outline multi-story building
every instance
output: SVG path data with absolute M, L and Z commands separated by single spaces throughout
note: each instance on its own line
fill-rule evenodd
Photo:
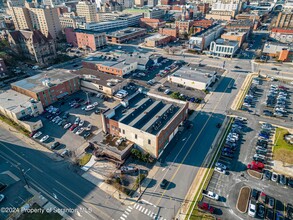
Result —
M 233 32 L 227 32 L 221 35 L 221 38 L 225 40 L 236 41 L 240 42 L 238 44 L 240 48 L 243 42 L 244 42 L 247 37 L 247 32 L 239 32 L 235 31 Z
M 196 20 L 193 22 L 193 26 L 196 27 L 201 27 L 205 29 L 206 28 L 208 28 L 213 25 L 214 21 L 212 20 L 204 19 L 200 19 L 202 20 Z
M 22 30 L 18 31 L 8 32 L 8 40 L 11 47 L 14 51 L 18 53 L 31 60 L 35 61 L 40 64 L 45 65 L 53 62 L 57 56 L 54 39 L 52 38 L 50 34 L 46 37 L 38 30 L 31 31 L 27 30 Z
M 76 38 L 78 47 L 81 48 L 89 49 L 92 51 L 96 51 L 98 47 L 99 48 L 104 47 L 106 44 L 107 43 L 106 36 L 105 32 L 97 32 L 84 30 L 78 29 L 76 31 L 75 29 Z
M 197 7 L 198 11 L 205 15 L 206 14 L 209 12 L 209 3 L 201 3 L 197 5 Z
M 224 26 L 223 26 L 220 24 L 215 24 L 209 28 L 202 31 L 191 36 L 189 42 L 189 48 L 192 49 L 199 51 L 204 51 L 202 50 L 207 49 L 211 42 L 215 40 L 220 37 L 224 30 Z
M 181 33 L 189 33 L 190 27 L 193 25 L 193 21 L 191 20 L 186 20 L 188 21 L 182 20 L 180 21 L 176 21 L 175 23 L 175 27 L 178 28 L 179 32 L 179 33 L 183 34 Z
M 87 23 L 96 22 L 97 20 L 96 14 L 97 12 L 97 6 L 96 4 L 89 1 L 79 1 L 77 5 L 76 6 L 76 11 L 77 15 L 81 17 L 85 17 Z
M 260 16 L 256 14 L 248 13 L 242 13 L 237 15 L 234 17 L 238 20 L 245 20 L 258 21 L 260 20 Z
M 0 78 L 4 77 L 5 75 L 6 77 L 7 69 L 4 61 L 1 57 L 0 59 Z
M 124 28 L 126 29 L 117 30 L 119 31 L 111 32 L 106 34 L 107 40 L 109 42 L 118 43 L 122 43 L 130 41 L 130 40 L 138 38 L 143 36 L 147 33 L 145 29 L 141 28 Z
M 140 26 L 145 28 L 154 29 L 158 29 L 165 26 L 166 22 L 160 19 L 155 19 L 145 18 L 141 18 L 140 21 Z
M 128 22 L 125 20 L 115 20 L 113 21 L 100 22 L 88 23 L 78 23 L 78 28 L 83 29 L 97 31 L 108 31 L 112 29 L 119 29 L 128 27 Z
M 228 21 L 230 22 L 226 24 L 225 29 L 225 30 L 229 32 L 230 31 L 240 31 L 247 32 L 249 36 L 251 32 L 252 32 L 254 24 L 251 20 L 247 19 L 248 20 L 238 20 Z
M 107 110 L 101 114 L 102 120 L 102 128 L 104 132 L 119 137 L 123 137 L 132 142 L 139 148 L 149 153 L 153 157 L 158 158 L 179 130 L 179 127 L 183 125 L 183 121 L 188 117 L 188 103 L 186 102 L 175 100 L 171 100 L 156 94 L 147 93 L 147 94 L 137 92 L 129 98 L 124 100 L 124 102 L 113 108 Z
M 172 37 L 167 35 L 156 34 L 156 35 L 151 36 L 147 38 L 145 38 L 145 42 L 144 40 L 145 46 L 150 47 L 155 47 L 165 45 L 171 41 Z
M 160 28 L 159 30 L 159 34 L 169 36 L 171 36 L 171 41 L 174 41 L 178 39 L 179 35 L 179 30 L 176 28 Z
M 273 28 L 271 31 L 270 37 L 282 43 L 293 43 L 293 29 L 276 28 Z
M 43 73 L 30 77 L 18 81 L 11 84 L 11 88 L 16 91 L 20 93 L 28 96 L 36 100 L 41 102 L 43 106 L 48 106 L 68 95 L 80 90 L 80 82 L 78 76 L 67 72 L 63 72 L 61 71 L 52 71 L 48 73 Z
M 226 57 L 230 57 L 232 58 L 235 54 L 239 48 L 239 42 L 237 41 L 233 41 L 221 39 L 217 39 L 216 41 L 211 42 L 210 47 L 210 54 L 212 55 Z
M 275 22 L 275 27 L 284 28 L 293 28 L 293 12 L 279 12 L 276 23 Z
M 85 17 L 83 17 L 75 16 L 74 13 L 70 12 L 72 13 L 64 13 L 62 17 L 61 15 L 59 18 L 62 30 L 64 30 L 66 28 L 71 27 L 75 29 L 78 27 L 77 23 L 82 23 L 86 22 Z
M 263 49 L 262 53 L 271 57 L 274 57 L 281 61 L 288 62 L 292 62 L 293 60 L 293 47 L 291 44 L 287 44 L 276 42 L 266 42 L 263 48 Z
M 44 111 L 41 102 L 35 100 L 30 97 L 12 90 L 8 90 L 1 93 L 0 94 L 0 114 L 12 120 L 20 125 L 30 132 L 37 130 L 43 126 L 42 122 L 39 118 L 39 120 L 32 120 L 30 121 L 25 119 L 37 116 L 43 112 Z
M 53 39 L 55 39 L 59 37 L 61 33 L 61 27 L 57 11 L 57 8 L 53 8 L 49 6 L 41 7 L 35 7 L 33 3 L 27 3 L 26 1 L 25 7 L 11 7 L 8 11 L 8 12 L 12 17 L 16 30 L 20 30 L 27 29 L 32 30 L 37 29 L 41 31 L 46 37 L 50 34 Z
M 165 14 L 165 10 L 157 8 L 149 9 L 144 9 L 140 8 L 142 9 L 126 9 L 123 11 L 124 13 L 137 14 L 142 14 L 143 12 L 144 16 L 143 17 L 145 18 L 158 19 L 162 18 Z

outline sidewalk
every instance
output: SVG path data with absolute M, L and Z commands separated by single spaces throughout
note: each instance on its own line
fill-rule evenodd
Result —
M 2 121 L 0 121 L 0 126 L 8 131 L 16 137 L 20 139 L 25 142 L 28 146 L 29 147 L 38 151 L 42 151 L 45 155 L 53 160 L 58 161 L 64 160 L 59 156 L 57 155 L 56 154 L 40 144 L 33 139 L 21 133 L 17 130 L 11 126 Z

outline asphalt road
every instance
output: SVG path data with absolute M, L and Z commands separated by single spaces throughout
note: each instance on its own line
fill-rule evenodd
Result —
M 228 84 L 236 82 L 237 85 L 241 85 L 245 77 L 241 74 L 228 73 L 218 86 L 204 107 L 193 120 L 193 128 L 186 131 L 177 141 L 176 135 L 162 156 L 164 162 L 153 178 L 149 186 L 143 194 L 139 202 L 130 209 L 126 211 L 128 214 L 121 215 L 121 220 L 132 219 L 148 219 L 156 215 L 158 219 L 172 219 L 177 213 L 184 202 L 189 202 L 184 200 L 187 193 L 200 167 L 205 165 L 202 164 L 218 131 L 216 124 L 223 121 L 226 115 L 226 111 L 230 106 L 237 92 L 237 89 L 228 89 Z M 167 189 L 161 189 L 159 185 L 163 179 L 167 179 L 170 183 Z
M 101 190 L 93 184 L 89 182 L 76 173 L 74 168 L 67 161 L 54 161 L 47 157 L 40 151 L 33 150 L 22 141 L 16 138 L 3 128 L 0 128 L 0 158 L 10 163 L 13 168 L 12 170 L 14 174 L 24 181 L 24 180 L 16 166 L 19 166 L 22 170 L 29 171 L 25 175 L 30 186 L 39 192 L 50 201 L 59 208 L 71 208 L 79 211 L 70 216 L 74 219 L 117 219 L 122 213 L 123 209 L 120 203 Z

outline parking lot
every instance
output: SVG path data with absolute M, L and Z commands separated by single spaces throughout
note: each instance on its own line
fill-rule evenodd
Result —
M 40 142 L 42 138 L 46 135 L 50 137 L 42 143 L 51 149 L 52 144 L 56 142 L 61 144 L 53 149 L 56 153 L 61 154 L 66 150 L 70 152 L 74 152 L 84 143 L 90 138 L 92 134 L 97 132 L 100 127 L 101 129 L 101 120 L 100 116 L 99 111 L 115 105 L 117 104 L 117 101 L 110 99 L 107 101 L 105 101 L 93 94 L 87 94 L 84 92 L 80 91 L 63 100 L 53 104 L 54 107 L 59 109 L 58 116 L 61 119 L 55 120 L 58 115 L 48 112 L 45 113 L 40 116 L 44 126 L 39 130 L 43 134 L 36 138 Z M 98 103 L 98 105 L 92 109 L 88 111 L 84 110 L 87 104 L 85 104 L 88 100 L 92 103 Z M 81 118 L 77 124 L 77 128 L 73 129 L 72 128 L 77 117 Z M 88 132 L 86 129 L 90 123 L 92 125 Z M 64 117 L 64 113 L 69 113 L 68 118 Z M 81 127 L 85 129 L 80 130 L 80 134 L 76 134 Z M 87 133 L 89 133 L 88 137 L 83 136 Z M 76 105 L 73 105 L 75 101 Z
M 264 206 L 265 211 L 263 218 L 259 212 L 261 202 L 256 202 L 256 217 L 259 219 L 263 219 L 267 213 L 271 213 L 275 217 L 272 219 L 277 219 L 277 215 L 281 219 L 285 219 L 281 217 L 288 215 L 286 207 L 288 203 L 293 203 L 293 197 L 287 196 L 285 195 L 292 195 L 293 191 L 292 186 L 280 184 L 280 176 L 278 181 L 268 180 L 265 176 L 260 180 L 250 176 L 246 172 L 246 165 L 251 162 L 256 153 L 256 146 L 262 130 L 262 125 L 255 120 L 248 120 L 246 124 L 237 132 L 235 124 L 231 129 L 235 132 L 239 133 L 239 140 L 235 142 L 234 150 L 230 157 L 223 156 L 223 153 L 222 153 L 217 162 L 219 162 L 227 168 L 226 172 L 218 172 L 215 170 L 208 185 L 207 190 L 218 194 L 221 198 L 217 201 L 203 196 L 203 202 L 207 202 L 212 206 L 216 208 L 215 213 L 216 216 L 222 219 L 254 219 L 246 213 L 242 214 L 236 208 L 237 199 L 241 187 L 248 186 L 257 190 L 257 196 L 258 198 L 261 192 L 266 194 Z M 269 171 L 271 160 L 269 153 L 265 165 L 265 169 Z M 229 150 L 222 150 L 229 147 L 226 143 L 223 147 L 221 152 L 230 152 Z M 272 130 L 270 137 L 273 135 L 273 128 Z M 230 140 L 233 138 L 230 134 Z M 269 203 L 271 200 L 271 206 Z

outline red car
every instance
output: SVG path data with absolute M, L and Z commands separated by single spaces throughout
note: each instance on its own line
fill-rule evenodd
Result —
M 73 131 L 78 125 L 79 124 L 74 124 L 70 127 L 70 131 Z
M 199 206 L 197 207 L 203 210 L 207 211 L 212 214 L 214 213 L 215 209 L 215 208 L 211 206 L 207 203 L 203 202 L 199 202 L 197 206 Z
M 260 162 L 254 161 L 253 161 L 247 165 L 247 169 L 249 169 L 261 172 L 264 167 L 264 164 Z

